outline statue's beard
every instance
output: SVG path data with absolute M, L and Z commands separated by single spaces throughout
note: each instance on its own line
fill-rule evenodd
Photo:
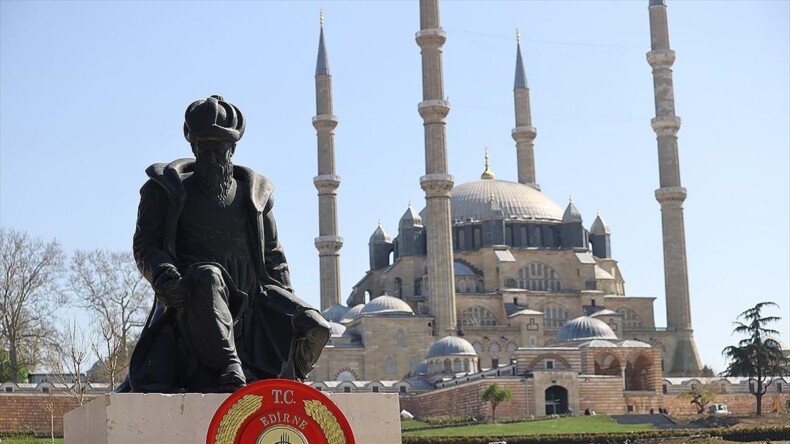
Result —
M 197 156 L 194 168 L 194 175 L 202 191 L 214 203 L 222 207 L 226 207 L 229 203 L 227 199 L 231 189 L 233 178 L 233 165 L 230 159 L 231 154 L 230 151 L 204 151 Z

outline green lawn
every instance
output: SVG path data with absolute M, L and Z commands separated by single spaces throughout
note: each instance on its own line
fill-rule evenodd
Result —
M 570 417 L 513 423 L 489 423 L 485 424 L 414 431 L 404 430 L 403 436 L 426 436 L 430 437 L 447 436 L 495 436 L 518 435 L 561 434 L 590 433 L 625 432 L 656 430 L 653 426 L 648 424 L 632 425 L 624 425 L 618 424 L 606 416 L 600 415 L 598 416 L 588 416 Z

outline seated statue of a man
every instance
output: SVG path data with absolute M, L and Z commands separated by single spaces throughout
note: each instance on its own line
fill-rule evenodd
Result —
M 304 379 L 313 367 L 329 337 L 329 325 L 316 310 L 293 294 L 286 259 L 278 238 L 273 211 L 272 182 L 248 168 L 232 165 L 231 158 L 245 128 L 245 121 L 239 109 L 218 95 L 191 103 L 185 113 L 184 134 L 191 147 L 196 159 L 180 159 L 167 164 L 154 164 L 146 170 L 149 179 L 142 187 L 133 246 L 134 257 L 140 271 L 153 286 L 156 299 L 130 361 L 128 377 L 117 390 L 140 392 L 231 392 L 252 381 L 271 378 Z

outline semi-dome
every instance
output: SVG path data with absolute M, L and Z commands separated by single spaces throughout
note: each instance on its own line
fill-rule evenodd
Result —
M 563 214 L 563 209 L 549 197 L 534 188 L 524 184 L 501 180 L 484 179 L 458 185 L 452 189 L 451 199 L 452 221 L 481 220 L 491 214 L 491 201 L 496 202 L 498 209 L 506 219 L 521 219 L 541 221 L 561 222 Z
M 455 336 L 448 336 L 436 341 L 429 350 L 427 357 L 450 356 L 456 355 L 471 356 L 477 356 L 477 353 L 471 343 L 461 337 Z
M 360 314 L 363 315 L 386 314 L 412 314 L 414 313 L 412 309 L 407 303 L 400 299 L 386 295 L 382 295 L 372 300 L 362 308 Z
M 321 312 L 322 316 L 327 320 L 334 323 L 340 322 L 344 315 L 348 312 L 349 308 L 345 306 L 339 304 L 335 304 Z
M 573 341 L 584 341 L 598 339 L 618 339 L 615 333 L 607 323 L 592 317 L 583 316 L 574 319 L 566 323 L 558 332 L 555 338 L 555 342 L 559 343 Z
M 357 317 L 365 306 L 364 304 L 358 304 L 348 310 L 342 317 L 340 321 L 342 323 L 346 323 L 351 321 Z

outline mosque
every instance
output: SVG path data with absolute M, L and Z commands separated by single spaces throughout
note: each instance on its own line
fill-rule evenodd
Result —
M 456 184 L 447 170 L 446 118 L 451 105 L 444 99 L 441 49 L 447 37 L 440 24 L 438 0 L 420 0 L 420 29 L 415 36 L 422 55 L 423 99 L 417 107 L 424 121 L 426 172 L 419 180 L 426 197 L 426 207 L 420 210 L 408 205 L 393 238 L 379 222 L 369 240 L 370 269 L 360 278 L 343 306 L 339 286 L 339 253 L 343 241 L 338 235 L 336 203 L 340 179 L 334 169 L 334 129 L 339 120 L 332 114 L 332 84 L 322 23 L 316 71 L 317 114 L 312 120 L 317 132 L 318 174 L 313 180 L 319 195 L 319 234 L 315 243 L 319 252 L 322 314 L 332 323 L 332 337 L 310 378 L 314 387 L 331 390 L 344 384 L 356 390 L 378 381 L 373 389 L 398 388 L 401 393 L 426 392 L 494 376 L 522 379 L 527 387 L 524 404 L 527 411 L 552 413 L 581 408 L 597 395 L 599 406 L 615 392 L 624 394 L 607 410 L 621 412 L 635 403 L 621 400 L 645 395 L 638 405 L 658 408 L 662 377 L 694 375 L 701 367 L 693 336 L 689 305 L 683 214 L 686 191 L 680 184 L 677 136 L 681 120 L 675 115 L 672 82 L 673 52 L 669 46 L 665 0 L 649 0 L 651 48 L 646 57 L 653 70 L 656 116 L 651 122 L 658 141 L 660 185 L 655 194 L 661 208 L 664 251 L 667 327 L 655 326 L 653 298 L 627 295 L 622 274 L 612 253 L 613 233 L 600 213 L 588 227 L 571 199 L 564 207 L 543 193 L 536 180 L 534 157 L 536 130 L 532 125 L 530 95 L 519 42 L 516 46 L 514 93 L 515 123 L 512 133 L 516 148 L 517 182 L 498 179 L 488 166 L 488 152 L 480 180 Z

